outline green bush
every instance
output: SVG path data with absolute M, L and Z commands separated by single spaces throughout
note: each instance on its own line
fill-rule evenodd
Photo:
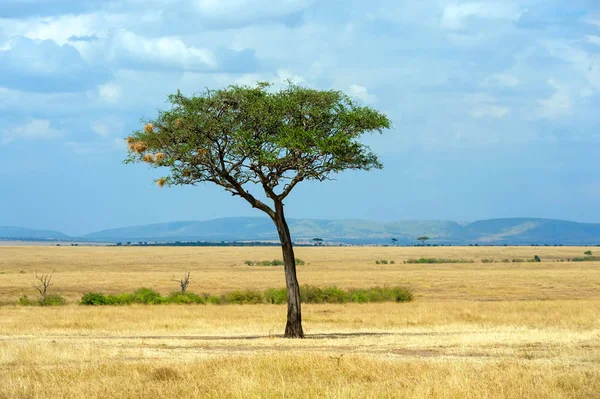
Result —
M 230 304 L 257 304 L 262 302 L 263 298 L 262 293 L 257 291 L 247 290 L 243 291 L 237 290 L 232 292 L 221 295 L 221 303 Z
M 277 259 L 272 260 L 254 261 L 246 260 L 245 259 L 244 264 L 248 266 L 282 266 L 284 265 L 284 261 Z M 299 266 L 305 265 L 305 261 L 301 259 L 297 258 L 294 260 L 296 261 L 296 265 Z
M 42 306 L 59 306 L 66 305 L 66 299 L 59 295 L 47 295 L 45 300 L 40 299 L 38 303 Z
M 134 302 L 144 304 L 156 304 L 163 303 L 164 300 L 159 293 L 151 289 L 143 287 L 139 289 L 134 293 Z
M 537 255 L 535 255 L 533 260 L 535 261 L 533 262 L 541 262 L 541 260 L 539 256 Z
M 263 299 L 266 303 L 275 304 L 283 304 L 287 303 L 287 290 L 284 288 L 280 289 L 267 289 L 263 294 Z
M 92 305 L 90 306 L 99 305 L 104 305 L 108 304 L 107 299 L 105 295 L 100 293 L 87 293 L 85 294 L 84 294 L 80 301 L 80 304 L 85 305 Z
M 575 262 L 592 261 L 600 261 L 600 256 L 588 256 L 584 257 L 576 257 L 568 260 Z
M 39 304 L 35 301 L 32 301 L 27 295 L 24 295 L 20 297 L 18 301 L 18 304 L 24 306 L 33 306 Z
M 19 298 L 17 303 L 22 306 L 59 306 L 66 305 L 66 300 L 62 296 L 56 295 L 47 295 L 45 302 L 41 299 L 34 300 L 30 299 L 27 295 L 23 295 L 23 296 Z
M 475 262 L 471 260 L 457 259 L 452 259 L 430 258 L 420 258 L 418 259 L 410 259 L 404 262 L 404 263 L 409 264 L 431 264 L 462 263 L 473 263 Z
M 85 293 L 79 303 L 83 305 L 125 305 L 134 303 L 151 304 L 255 304 L 263 303 L 272 304 L 287 304 L 287 292 L 285 288 L 277 289 L 269 289 L 262 292 L 250 290 L 238 290 L 217 296 L 205 294 L 199 295 L 188 292 L 184 293 L 174 292 L 165 297 L 161 297 L 159 293 L 147 288 L 142 288 L 131 294 L 106 295 L 98 293 Z M 413 300 L 412 294 L 404 287 L 377 287 L 366 289 L 356 289 L 344 290 L 335 286 L 321 287 L 307 285 L 300 288 L 301 301 L 305 303 L 341 303 L 354 302 L 358 303 L 379 302 L 404 302 Z M 23 305 L 37 305 L 25 296 L 20 299 L 19 303 Z
M 170 294 L 168 297 L 164 298 L 164 303 L 175 304 L 202 304 L 206 303 L 206 298 L 196 294 L 189 292 L 182 293 L 179 291 Z
M 588 250 L 584 252 L 584 255 L 588 256 L 592 256 L 592 251 L 590 250 Z

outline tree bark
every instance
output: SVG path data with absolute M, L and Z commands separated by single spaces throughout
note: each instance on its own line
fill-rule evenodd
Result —
M 285 219 L 283 208 L 283 204 L 280 200 L 275 202 L 275 214 L 273 219 L 277 228 L 282 248 L 282 252 L 284 261 L 284 267 L 288 300 L 288 305 L 287 320 L 284 337 L 287 338 L 303 338 L 304 334 L 302 326 L 300 290 L 297 278 L 295 257 L 289 228 Z

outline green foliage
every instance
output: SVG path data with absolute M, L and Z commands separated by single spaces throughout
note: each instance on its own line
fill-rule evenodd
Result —
M 482 261 L 481 259 L 482 263 L 493 263 L 495 262 L 494 259 L 482 259 Z
M 410 259 L 404 262 L 406 264 L 436 264 L 457 263 L 473 263 L 475 262 L 471 260 L 457 259 L 453 259 L 433 258 L 421 258 L 417 259 Z
M 143 288 L 131 294 L 106 295 L 98 293 L 85 293 L 79 303 L 83 305 L 125 305 L 134 303 L 147 304 L 212 304 L 216 305 L 227 304 L 283 304 L 287 303 L 287 292 L 286 288 L 276 289 L 268 289 L 263 292 L 251 290 L 238 290 L 217 296 L 204 294 L 200 295 L 188 292 L 184 294 L 180 292 L 174 292 L 165 297 L 147 288 Z M 300 288 L 301 300 L 306 303 L 341 303 L 354 302 L 358 303 L 381 302 L 405 302 L 410 301 L 414 298 L 408 289 L 401 287 L 375 287 L 367 289 L 354 289 L 344 290 L 336 286 L 320 287 L 307 285 Z M 37 303 L 29 301 L 26 297 L 22 297 L 20 301 L 21 305 L 36 305 Z
M 233 86 L 217 90 L 209 90 L 189 98 L 179 92 L 168 97 L 171 108 L 161 112 L 142 129 L 133 133 L 129 139 L 130 151 L 126 162 L 148 162 L 151 166 L 169 168 L 170 174 L 158 182 L 162 185 L 185 185 L 206 182 L 214 183 L 252 202 L 242 186 L 252 182 L 261 184 L 269 196 L 276 195 L 282 200 L 297 183 L 306 180 L 322 181 L 334 174 L 347 170 L 367 170 L 383 167 L 376 156 L 360 139 L 365 133 L 380 132 L 391 127 L 391 122 L 385 115 L 369 107 L 360 106 L 342 92 L 331 90 L 325 91 L 301 87 L 291 84 L 278 91 L 269 90 L 269 83 L 259 83 L 255 87 Z M 280 193 L 274 192 L 279 187 Z
M 158 304 L 163 302 L 163 299 L 159 293 L 151 289 L 143 287 L 139 289 L 134 293 L 134 302 L 144 304 Z
M 18 300 L 18 304 L 24 306 L 31 306 L 38 305 L 38 302 L 34 301 L 33 301 L 26 295 L 22 295 Z
M 62 296 L 52 294 L 54 295 L 47 295 L 45 299 L 46 300 L 39 300 L 39 304 L 42 306 L 59 306 L 66 305 L 66 300 Z
M 283 304 L 287 303 L 287 290 L 284 288 L 280 289 L 267 289 L 263 294 L 263 299 L 265 303 L 276 304 Z
M 428 236 L 422 236 L 417 238 L 418 241 L 422 241 L 420 242 L 424 245 L 426 241 L 430 239 Z
M 83 305 L 105 305 L 107 304 L 107 300 L 106 296 L 100 293 L 87 293 L 82 296 L 82 297 L 79 303 Z
M 164 298 L 164 303 L 175 304 L 202 304 L 206 303 L 206 297 L 202 296 L 189 292 L 182 293 L 179 291 L 171 293 L 168 297 Z
M 536 262 L 541 262 L 541 260 L 539 256 L 537 255 L 535 255 L 533 259 L 535 263 Z
M 588 250 L 584 252 L 584 255 L 588 256 L 592 256 L 592 251 L 590 250 Z
M 41 299 L 34 300 L 30 299 L 27 295 L 22 295 L 18 300 L 17 304 L 24 306 L 59 306 L 66 305 L 66 300 L 62 296 L 56 295 L 47 295 L 45 301 Z
M 569 260 L 575 262 L 592 261 L 600 261 L 600 256 L 587 256 L 583 257 L 576 257 Z
M 281 260 L 276 259 L 269 261 L 270 260 L 256 261 L 244 260 L 244 264 L 248 266 L 283 266 L 284 264 L 285 263 Z M 305 265 L 305 261 L 301 259 L 296 258 L 295 261 L 296 261 L 296 265 L 299 266 Z
M 249 290 L 241 291 L 237 290 L 239 291 L 235 291 L 221 295 L 221 303 L 232 304 L 257 304 L 263 302 L 263 296 L 261 292 Z

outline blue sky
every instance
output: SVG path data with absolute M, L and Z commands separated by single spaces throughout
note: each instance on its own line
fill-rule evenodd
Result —
M 287 216 L 304 218 L 423 219 L 473 220 L 485 218 L 528 216 L 600 222 L 600 174 L 598 166 L 600 135 L 600 5 L 594 0 L 417 1 L 207 0 L 174 1 L 162 0 L 1 0 L 0 9 L 0 224 L 57 229 L 73 235 L 113 227 L 177 220 L 200 220 L 228 216 L 260 215 L 247 204 L 212 186 L 160 189 L 151 181 L 161 174 L 142 165 L 123 165 L 125 135 L 138 127 L 141 118 L 154 116 L 165 104 L 166 95 L 180 89 L 187 94 L 231 84 L 250 84 L 263 79 L 279 84 L 287 79 L 316 88 L 343 90 L 363 102 L 389 114 L 395 129 L 367 139 L 385 163 L 384 171 L 341 174 L 337 181 L 299 186 L 287 201 Z

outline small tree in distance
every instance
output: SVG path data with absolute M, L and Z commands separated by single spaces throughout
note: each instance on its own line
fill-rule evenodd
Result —
M 421 241 L 422 244 L 425 245 L 425 242 L 430 239 L 430 238 L 426 236 L 422 236 L 416 239 L 419 241 Z
M 152 167 L 166 167 L 170 173 L 157 181 L 158 186 L 181 185 L 194 185 L 207 182 L 220 186 L 234 196 L 240 196 L 253 207 L 267 214 L 276 226 L 282 247 L 288 304 L 285 337 L 300 338 L 304 336 L 301 320 L 300 290 L 296 274 L 296 265 L 292 240 L 284 212 L 284 201 L 295 187 L 303 181 L 324 181 L 345 170 L 367 170 L 383 168 L 377 157 L 360 139 L 365 133 L 381 132 L 391 126 L 389 119 L 383 114 L 369 107 L 361 106 L 339 91 L 303 88 L 290 83 L 280 91 L 269 91 L 269 83 L 258 83 L 255 87 L 233 86 L 218 90 L 208 90 L 198 95 L 187 97 L 180 93 L 169 96 L 171 109 L 159 112 L 158 116 L 128 138 L 129 154 L 126 163 L 145 162 Z M 268 202 L 257 197 L 251 190 L 259 190 Z
M 322 245 L 323 241 L 323 239 L 321 238 L 313 238 L 312 240 L 315 244 L 316 245 L 320 245 L 318 246 Z
M 398 240 L 395 238 L 391 238 L 391 240 L 394 246 L 395 245 L 396 245 Z
M 584 252 L 584 255 L 589 256 L 593 255 L 592 254 L 592 251 L 590 250 L 588 250 Z
M 187 288 L 191 281 L 190 280 L 190 276 L 191 272 L 187 272 L 187 274 L 184 274 L 183 278 L 179 279 L 180 280 L 173 278 L 172 281 L 178 282 L 180 286 L 181 294 L 185 294 Z
M 40 296 L 40 303 L 42 306 L 46 305 L 48 296 L 48 289 L 52 284 L 52 279 L 54 272 L 53 270 L 50 274 L 42 274 L 39 276 L 35 272 L 35 278 L 39 281 L 39 285 L 35 285 L 34 288 L 39 292 Z

